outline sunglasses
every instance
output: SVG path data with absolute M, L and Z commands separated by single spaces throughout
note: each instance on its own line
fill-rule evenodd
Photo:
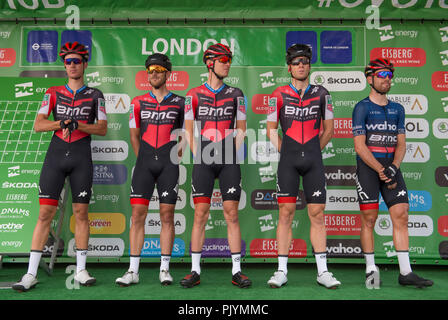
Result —
M 152 65 L 148 67 L 147 70 L 148 73 L 151 74 L 155 72 L 158 73 L 163 73 L 168 71 L 167 69 L 161 66 L 157 65 Z
M 76 65 L 80 64 L 82 63 L 82 59 L 76 58 L 68 58 L 64 60 L 64 64 L 67 65 L 71 65 L 72 63 L 72 62 Z
M 291 62 L 291 65 L 299 65 L 301 62 L 303 65 L 307 65 L 310 64 L 310 60 L 307 58 L 298 58 L 300 59 L 296 59 Z
M 224 64 L 228 63 L 231 64 L 232 60 L 231 58 L 225 55 L 218 57 L 216 60 Z
M 378 77 L 378 78 L 385 79 L 385 78 L 392 79 L 393 77 L 393 73 L 390 71 L 381 71 L 374 74 L 374 75 Z

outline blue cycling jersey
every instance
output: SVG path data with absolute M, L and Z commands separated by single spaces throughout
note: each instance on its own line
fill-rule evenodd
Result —
M 366 144 L 369 149 L 376 158 L 385 157 L 393 157 L 397 143 L 397 134 L 405 134 L 405 112 L 402 105 L 391 101 L 385 106 L 381 106 L 372 102 L 368 97 L 357 103 L 353 111 L 352 118 L 352 128 L 353 136 L 366 135 Z

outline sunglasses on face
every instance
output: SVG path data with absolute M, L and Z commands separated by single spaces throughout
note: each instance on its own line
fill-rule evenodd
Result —
M 231 64 L 232 59 L 229 57 L 225 55 L 221 56 L 218 58 L 216 60 L 224 64 L 228 63 Z
M 150 74 L 155 73 L 153 72 L 160 73 L 166 72 L 169 71 L 165 68 L 161 66 L 157 65 L 152 65 L 147 68 L 147 72 Z
M 393 73 L 390 71 L 381 71 L 374 74 L 374 75 L 378 77 L 378 78 L 385 79 L 385 78 L 392 79 L 393 77 Z
M 307 58 L 298 58 L 300 59 L 296 59 L 291 62 L 291 65 L 299 65 L 301 62 L 303 65 L 307 65 L 310 64 L 310 60 Z
M 64 60 L 64 64 L 67 65 L 71 65 L 72 63 L 72 62 L 76 65 L 80 64 L 82 63 L 82 59 L 76 58 L 68 58 Z

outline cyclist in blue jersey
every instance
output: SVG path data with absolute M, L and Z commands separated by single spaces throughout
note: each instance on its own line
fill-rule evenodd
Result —
M 412 272 L 409 259 L 408 212 L 409 211 L 408 194 L 404 180 L 400 170 L 400 166 L 406 152 L 405 129 L 405 114 L 403 106 L 388 100 L 386 95 L 391 87 L 391 80 L 394 74 L 394 68 L 392 63 L 385 59 L 378 58 L 370 62 L 365 69 L 365 75 L 371 88 L 369 96 L 358 103 L 353 110 L 352 122 L 355 150 L 357 154 L 357 190 L 361 213 L 361 243 L 366 262 L 366 287 L 380 289 L 380 283 L 379 268 L 375 265 L 374 254 L 374 237 L 373 232 L 379 209 L 379 192 L 380 192 L 389 210 L 393 226 L 393 240 L 397 253 L 400 270 L 398 282 L 402 285 L 414 285 L 418 287 L 425 287 L 433 285 L 433 281 L 422 278 Z

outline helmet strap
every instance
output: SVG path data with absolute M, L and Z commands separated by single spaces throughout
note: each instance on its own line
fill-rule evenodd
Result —
M 215 69 L 215 64 L 216 60 L 213 60 L 213 64 L 208 65 L 209 71 L 210 69 L 221 82 L 224 78 L 223 76 L 220 76 L 215 72 L 214 67 Z

